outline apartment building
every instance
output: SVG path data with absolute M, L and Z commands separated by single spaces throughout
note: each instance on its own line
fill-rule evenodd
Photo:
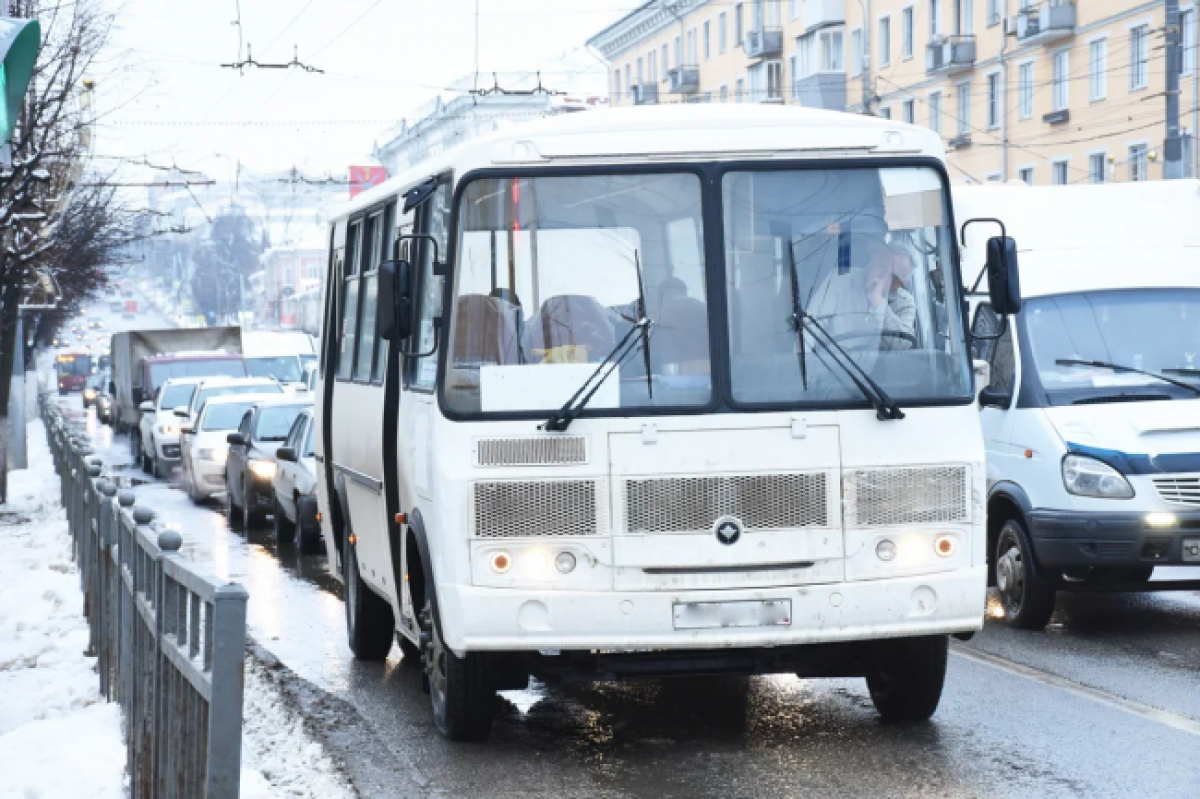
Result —
M 1018 179 L 1034 184 L 1143 180 L 1162 178 L 1166 117 L 1165 2 L 1124 0 L 740 0 L 650 0 L 588 41 L 610 64 L 610 102 L 615 105 L 697 102 L 770 102 L 874 114 L 934 128 L 945 138 L 955 180 L 978 182 Z M 1197 175 L 1196 136 L 1198 109 L 1196 0 L 1180 0 L 1180 41 L 1182 46 L 1180 96 L 1184 174 Z

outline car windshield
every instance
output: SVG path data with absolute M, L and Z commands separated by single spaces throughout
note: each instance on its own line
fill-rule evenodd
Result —
M 150 365 L 151 391 L 156 394 L 160 386 L 170 378 L 187 377 L 246 377 L 246 368 L 241 359 L 229 358 L 216 359 L 190 358 Z
M 706 405 L 712 397 L 700 180 L 695 174 L 655 174 L 479 179 L 468 184 L 462 195 L 445 388 L 446 405 L 460 413 L 546 411 L 563 405 L 623 341 L 630 345 L 617 373 L 603 383 L 589 404 L 591 409 Z M 647 333 L 634 327 L 643 316 L 652 322 Z
M 952 257 L 953 242 L 942 179 L 933 168 L 897 168 L 781 169 L 727 172 L 722 182 L 732 399 L 745 404 L 814 404 L 837 407 L 864 403 L 862 394 L 844 368 L 838 366 L 827 342 L 830 337 L 897 402 L 970 398 L 971 377 Z
M 253 406 L 254 401 L 223 403 L 214 405 L 204 414 L 200 430 L 205 431 L 221 431 L 237 429 L 246 412 Z
M 1119 401 L 1130 396 L 1150 396 L 1154 398 L 1195 398 L 1195 393 L 1147 375 L 1101 367 L 1058 363 L 1067 360 L 1099 361 L 1160 374 L 1183 383 L 1200 384 L 1200 289 L 1141 289 L 1077 293 L 1029 299 L 1020 314 L 1047 403 L 1054 405 L 1088 402 Z
M 177 384 L 166 386 L 163 390 L 160 397 L 159 408 L 170 409 L 188 405 L 196 388 L 196 384 Z
M 276 383 L 264 383 L 260 384 L 212 386 L 203 387 L 197 392 L 193 401 L 196 408 L 197 413 L 203 411 L 206 403 L 212 397 L 243 394 L 282 394 L 284 389 Z
M 304 406 L 279 406 L 277 407 L 266 407 L 260 410 L 254 433 L 254 440 L 264 442 L 280 442 L 285 441 L 298 415 L 304 410 Z
M 246 368 L 250 377 L 272 377 L 282 382 L 297 382 L 301 381 L 300 362 L 296 355 L 284 356 L 260 357 L 246 358 Z

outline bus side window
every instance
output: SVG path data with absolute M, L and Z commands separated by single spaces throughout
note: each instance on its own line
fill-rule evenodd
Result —
M 352 379 L 356 349 L 356 339 L 359 296 L 359 282 L 357 264 L 361 256 L 361 221 L 356 221 L 350 227 L 347 236 L 347 250 L 344 266 L 345 273 L 338 333 L 339 339 L 338 359 L 336 377 L 340 380 Z
M 433 247 L 421 242 L 414 250 L 419 259 L 418 272 L 420 299 L 420 310 L 415 338 L 417 351 L 429 353 L 434 343 L 434 318 L 444 315 L 442 307 L 444 278 L 433 274 Z M 441 258 L 445 259 L 449 240 L 450 199 L 450 185 L 443 182 L 418 212 L 418 232 L 427 233 L 437 241 L 437 250 Z M 409 386 L 417 390 L 432 391 L 435 385 L 437 357 L 436 353 L 416 360 Z
M 353 378 L 355 382 L 366 382 L 370 379 L 374 360 L 375 328 L 375 317 L 377 298 L 377 268 L 379 261 L 383 223 L 382 213 L 375 213 L 367 218 L 361 242 L 361 254 L 358 267 L 361 301 L 361 305 L 357 320 L 358 329 L 356 337 L 357 349 Z
M 1012 392 L 1015 381 L 1015 361 L 1013 347 L 1012 325 L 1011 320 L 998 340 L 975 340 L 972 345 L 974 358 L 988 361 L 990 368 L 990 387 L 1000 392 Z M 1001 323 L 989 304 L 982 304 L 978 307 L 972 329 L 974 333 L 982 335 L 995 335 Z
M 378 231 L 376 237 L 379 246 L 374 261 L 374 268 L 378 270 L 379 263 L 392 257 L 391 251 L 395 237 L 395 204 L 389 204 L 383 212 L 383 222 Z M 374 363 L 371 374 L 371 382 L 375 384 L 383 384 L 387 348 L 387 342 L 383 340 L 376 340 L 375 345 Z M 374 335 L 374 318 L 372 318 L 372 335 Z

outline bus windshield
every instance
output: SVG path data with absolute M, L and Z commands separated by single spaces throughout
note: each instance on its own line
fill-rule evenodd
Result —
M 448 406 L 462 413 L 548 410 L 561 406 L 624 341 L 628 346 L 616 372 L 601 387 L 589 404 L 592 409 L 706 405 L 711 399 L 711 382 L 700 179 L 694 174 L 659 174 L 480 179 L 468 185 L 463 196 L 445 393 Z M 634 330 L 643 317 L 652 324 Z
M 971 378 L 952 253 L 953 242 L 941 176 L 929 168 L 839 168 L 730 171 L 722 182 L 732 397 L 735 403 L 844 406 L 863 403 L 863 396 L 845 367 L 835 363 L 835 357 L 851 359 L 897 401 L 969 400 Z

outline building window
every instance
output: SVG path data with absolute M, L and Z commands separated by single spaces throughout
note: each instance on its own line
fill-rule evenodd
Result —
M 680 36 L 674 36 L 674 65 L 676 69 L 682 68 L 682 40 Z
M 637 86 L 640 88 L 644 83 L 643 59 L 639 57 L 636 62 Z
M 1197 46 L 1196 9 L 1192 8 L 1181 12 L 1179 16 L 1181 32 L 1180 40 L 1182 49 L 1182 74 L 1195 74 L 1197 67 Z
M 862 29 L 853 29 L 850 34 L 851 76 L 856 77 L 861 75 L 863 70 Z
M 710 60 L 712 55 L 711 44 L 711 21 L 707 20 L 703 23 L 703 44 L 704 60 L 706 61 Z
M 740 78 L 736 81 L 736 102 L 740 103 L 743 102 L 745 91 L 744 79 Z
M 965 136 L 969 135 L 970 127 L 970 84 L 966 82 L 957 85 L 956 89 L 957 93 L 957 132 L 958 136 Z
M 1106 183 L 1106 159 L 1104 153 L 1093 153 L 1089 155 L 1089 181 L 1094 184 Z
M 1064 160 L 1052 162 L 1052 179 L 1054 185 L 1067 185 L 1069 181 L 1068 172 L 1068 161 Z
M 619 103 L 622 95 L 621 87 L 622 89 L 620 69 L 614 70 L 614 100 Z
M 1130 90 L 1137 90 L 1147 87 L 1148 73 L 1148 25 L 1142 25 L 1130 29 Z
M 727 16 L 727 12 L 721 12 L 718 17 L 717 35 L 718 49 L 718 53 L 725 53 L 727 48 L 727 37 L 728 33 Z
M 910 99 L 905 101 L 902 103 L 903 115 L 903 121 L 910 124 L 915 124 L 915 100 Z
M 744 34 L 744 23 L 743 4 L 739 3 L 734 6 L 735 28 L 735 46 L 740 48 L 743 44 Z
M 800 70 L 799 62 L 800 58 L 799 54 L 794 54 L 788 58 L 788 67 L 791 78 L 791 99 L 798 100 L 800 96 L 799 88 Z
M 1090 43 L 1089 48 L 1090 59 L 1089 96 L 1091 102 L 1106 99 L 1107 83 L 1107 42 L 1104 38 Z
M 699 62 L 699 39 L 697 28 L 692 28 L 687 31 L 686 38 L 686 66 L 696 66 Z
M 728 88 L 726 84 L 722 84 L 719 88 L 719 99 L 721 103 L 727 102 L 728 98 Z
M 1034 64 L 1030 62 L 1021 64 L 1018 69 L 1018 102 L 1019 118 L 1028 120 L 1033 114 L 1033 97 L 1034 93 L 1033 78 Z
M 929 7 L 929 32 L 930 38 L 936 38 L 940 32 L 941 27 L 940 14 L 940 0 L 930 0 Z
M 958 12 L 958 17 L 956 20 L 956 33 L 961 34 L 969 34 L 973 33 L 973 0 L 957 0 L 960 5 L 956 3 L 956 9 Z
M 889 121 L 892 117 L 892 112 L 890 107 L 882 107 L 879 111 L 879 117 L 883 119 L 888 119 Z
M 884 16 L 879 19 L 878 45 L 879 61 L 879 67 L 890 66 L 890 16 Z
M 1000 95 L 1000 73 L 992 73 L 987 76 L 987 124 L 989 128 L 996 128 L 1000 126 L 1000 116 L 1001 112 Z
M 844 32 L 840 29 L 820 31 L 821 59 L 820 66 L 821 72 L 841 72 L 845 71 L 844 60 Z
M 1018 178 L 1020 180 L 1028 185 L 1032 186 L 1034 182 L 1034 167 L 1023 167 L 1018 169 Z
M 909 59 L 913 57 L 914 22 L 912 7 L 902 8 L 902 36 L 901 55 L 902 59 Z
M 1053 55 L 1053 110 L 1058 111 L 1067 109 L 1069 104 L 1069 84 L 1070 76 L 1068 51 L 1061 51 Z
M 940 135 L 942 130 L 941 123 L 942 106 L 941 101 L 942 97 L 940 92 L 935 92 L 930 94 L 928 98 L 929 120 L 929 126 L 931 130 Z
M 799 0 L 789 0 L 789 4 L 788 8 L 789 12 L 789 19 L 794 19 L 798 16 L 800 3 Z
M 797 78 L 804 78 L 818 72 L 817 47 L 817 38 L 815 32 L 802 36 L 798 39 L 799 51 L 799 72 L 795 74 Z
M 783 61 L 775 60 L 766 62 L 766 99 L 771 102 L 783 101 L 783 85 L 784 81 L 783 72 Z
M 1148 150 L 1146 144 L 1138 144 L 1130 146 L 1128 151 L 1129 175 L 1129 180 L 1135 182 L 1146 181 L 1148 178 Z

